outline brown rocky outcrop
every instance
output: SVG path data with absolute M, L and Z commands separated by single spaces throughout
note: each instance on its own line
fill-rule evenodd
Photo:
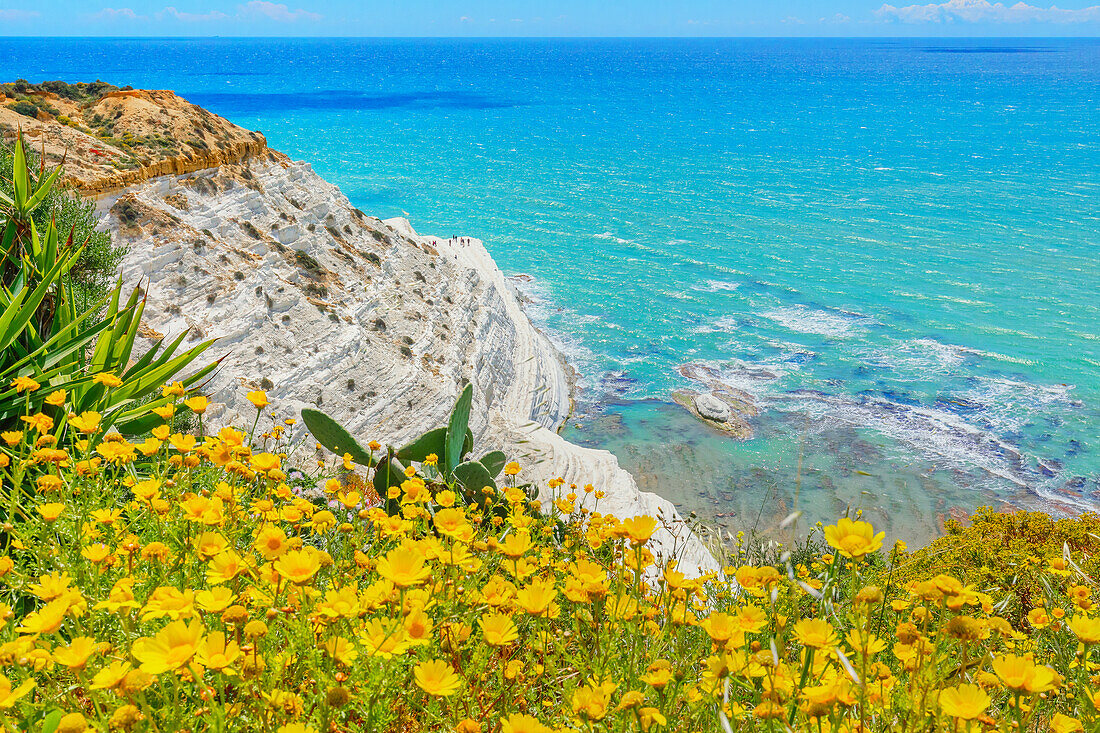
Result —
M 29 89 L 20 96 L 26 101 L 39 106 L 36 118 L 15 111 L 13 99 L 0 104 L 0 134 L 9 139 L 21 130 L 28 145 L 44 155 L 48 166 L 64 162 L 66 183 L 89 195 L 100 195 L 165 175 L 180 175 L 242 161 L 255 156 L 268 156 L 274 161 L 286 162 L 286 157 L 268 150 L 265 136 L 238 126 L 166 90 L 114 90 L 84 99 L 72 99 L 47 91 Z

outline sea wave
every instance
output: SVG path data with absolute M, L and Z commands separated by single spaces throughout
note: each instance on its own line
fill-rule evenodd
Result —
M 832 338 L 849 338 L 861 335 L 866 332 L 867 327 L 874 324 L 874 320 L 863 315 L 845 311 L 817 309 L 802 305 L 776 307 L 759 314 L 787 329 L 795 332 L 820 335 Z

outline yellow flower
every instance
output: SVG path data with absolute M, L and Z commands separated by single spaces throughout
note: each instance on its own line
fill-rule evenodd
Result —
M 69 610 L 70 602 L 68 598 L 64 596 L 51 601 L 37 611 L 31 612 L 25 617 L 21 626 L 16 629 L 21 633 L 28 634 L 50 634 L 58 630 L 63 622 Z
M 99 645 L 94 638 L 84 636 L 73 638 L 67 647 L 59 647 L 53 651 L 53 657 L 55 661 L 71 669 L 79 669 L 84 667 L 91 656 L 99 650 Z
M 89 729 L 87 722 L 83 714 L 77 712 L 64 715 L 55 729 L 55 733 L 86 733 Z
M 218 586 L 212 589 L 199 591 L 195 596 L 195 604 L 200 608 L 205 611 L 213 613 L 219 613 L 229 607 L 233 602 L 235 597 L 231 590 L 223 586 Z
M 447 662 L 440 660 L 432 660 L 419 663 L 414 669 L 414 678 L 417 685 L 430 695 L 444 697 L 454 694 L 462 684 L 462 678 L 458 676 Z
M 350 641 L 343 637 L 335 637 L 327 641 L 323 647 L 328 654 L 339 663 L 349 667 L 355 662 L 358 657 L 358 652 L 355 647 Z
M 45 398 L 45 403 L 52 406 L 58 407 L 63 406 L 67 398 L 67 391 L 64 389 L 58 389 Z
M 308 582 L 320 568 L 319 552 L 304 550 L 294 550 L 283 555 L 276 560 L 273 567 L 282 577 L 295 584 L 302 584 Z
M 657 660 L 648 666 L 647 672 L 638 678 L 646 684 L 659 689 L 667 685 L 672 680 L 672 670 L 670 662 L 666 660 Z
M 183 404 L 196 414 L 202 415 L 209 406 L 210 402 L 208 398 L 204 396 L 198 395 L 185 400 Z
M 102 543 L 96 543 L 81 549 L 81 556 L 87 559 L 94 564 L 102 562 L 110 556 L 110 548 L 106 545 Z
M 1067 624 L 1069 627 L 1082 643 L 1089 644 L 1094 644 L 1100 642 L 1100 619 L 1093 617 L 1075 615 Z
M 410 645 L 404 639 L 405 633 L 404 628 L 401 624 L 388 620 L 384 622 L 379 619 L 371 619 L 364 626 L 359 638 L 368 653 L 384 659 L 388 659 L 395 655 L 403 653 Z
M 801 620 L 794 625 L 793 629 L 796 639 L 805 646 L 815 648 L 831 648 L 837 645 L 837 637 L 834 629 L 826 620 L 815 618 L 809 618 Z
M 164 386 L 162 389 L 162 397 L 182 397 L 186 394 L 186 390 L 182 383 L 177 381 Z
M 105 387 L 112 388 L 120 386 L 123 384 L 123 380 L 111 373 L 105 372 L 97 374 L 93 378 L 93 383 L 105 385 Z
M 79 416 L 70 414 L 69 421 L 69 425 L 79 432 L 84 433 L 93 433 L 98 430 L 101 422 L 101 417 L 100 413 L 93 411 L 84 411 Z
M 1057 684 L 1057 673 L 1048 667 L 1036 665 L 1030 658 L 1010 654 L 1006 654 L 994 659 L 992 663 L 993 669 L 1005 686 L 1016 692 L 1038 693 L 1053 689 Z
M 177 620 L 170 623 L 153 637 L 142 637 L 133 642 L 131 653 L 140 663 L 140 670 L 155 675 L 177 669 L 188 663 L 197 651 L 203 634 L 203 626 L 196 620 L 188 624 L 181 620 Z
M 268 398 L 265 392 L 261 390 L 254 390 L 247 393 L 246 398 L 259 410 L 261 410 L 269 404 Z
M 641 545 L 648 541 L 656 529 L 657 523 L 653 517 L 647 516 L 637 516 L 623 521 L 622 527 L 627 536 L 634 545 Z
M 54 522 L 60 515 L 65 507 L 64 503 L 49 503 L 37 506 L 37 510 L 44 520 L 48 523 Z
M 724 645 L 732 639 L 738 647 L 743 643 L 743 632 L 740 625 L 734 617 L 722 612 L 716 612 L 709 615 L 700 625 L 716 644 Z
M 250 465 L 252 469 L 260 473 L 266 474 L 271 471 L 278 470 L 281 466 L 281 460 L 277 455 L 266 452 L 253 455 L 250 460 Z
M 547 614 L 558 594 L 553 579 L 540 579 L 533 582 L 516 593 L 516 604 L 530 615 L 542 616 Z
M 206 636 L 195 652 L 196 660 L 205 667 L 215 670 L 222 670 L 233 664 L 242 655 L 238 644 L 232 640 L 227 643 L 224 633 L 219 630 Z
M 845 557 L 859 559 L 881 548 L 885 532 L 875 534 L 872 525 L 863 521 L 854 521 L 848 518 L 841 518 L 837 524 L 825 527 L 824 534 L 829 545 L 836 549 Z
M 1049 625 L 1051 621 L 1050 617 L 1044 608 L 1033 608 L 1027 615 L 1028 623 L 1035 629 L 1042 629 Z
M 121 683 L 132 670 L 132 666 L 130 663 L 121 661 L 114 661 L 106 667 L 97 672 L 93 678 L 91 686 L 92 690 L 112 689 Z
M 979 686 L 975 684 L 963 684 L 956 687 L 945 688 L 940 692 L 939 701 L 940 707 L 946 714 L 955 718 L 966 720 L 973 720 L 982 715 L 989 706 L 991 702 L 989 695 Z
M 411 543 L 406 542 L 392 550 L 379 560 L 376 568 L 379 575 L 397 586 L 402 588 L 421 584 L 430 577 L 431 571 L 425 564 L 425 559 L 418 548 Z
M 523 714 L 513 714 L 501 720 L 501 727 L 502 733 L 552 733 L 553 729 L 543 724 L 535 718 L 529 715 Z
M 1084 731 L 1083 723 L 1078 719 L 1067 716 L 1061 713 L 1055 713 L 1050 722 L 1052 733 L 1076 733 Z
M 21 442 L 24 434 L 23 431 L 5 431 L 0 434 L 0 436 L 9 447 L 13 447 Z
M 517 475 L 520 471 L 520 466 L 518 462 L 512 461 L 508 462 L 504 469 L 504 473 L 509 476 L 513 476 Z
M 30 426 L 35 428 L 38 433 L 42 434 L 50 432 L 54 425 L 53 419 L 46 415 L 37 412 L 36 414 L 27 416 L 21 416 L 21 420 Z
M 462 509 L 450 507 L 442 509 L 436 512 L 433 519 L 434 524 L 437 530 L 442 534 L 449 537 L 453 537 L 464 532 L 469 525 L 468 525 L 465 513 Z
M 134 459 L 136 447 L 132 444 L 125 441 L 111 441 L 101 443 L 96 450 L 106 461 L 113 464 L 124 465 L 129 463 Z
M 286 552 L 288 548 L 287 537 L 284 531 L 280 528 L 274 525 L 266 525 L 260 532 L 257 537 L 255 545 L 256 550 L 267 560 L 273 560 Z
M 492 646 L 501 646 L 512 643 L 518 639 L 518 630 L 510 617 L 500 613 L 485 613 L 479 621 L 486 643 Z
M 584 685 L 575 690 L 571 699 L 571 706 L 574 714 L 579 715 L 587 721 L 598 721 L 606 717 L 609 709 L 609 697 L 607 691 L 598 686 L 590 685 Z
M 9 709 L 22 697 L 28 693 L 35 685 L 35 681 L 33 678 L 26 680 L 17 687 L 13 687 L 12 682 L 5 675 L 0 674 L 0 709 Z
M 16 378 L 12 381 L 10 386 L 15 388 L 17 392 L 32 391 L 39 389 L 41 385 L 31 377 L 21 376 Z

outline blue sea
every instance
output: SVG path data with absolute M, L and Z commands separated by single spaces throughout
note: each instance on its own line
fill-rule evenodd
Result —
M 894 536 L 915 543 L 940 533 L 943 520 L 983 505 L 1074 512 L 1100 505 L 1100 40 L 744 40 L 184 40 L 0 39 L 0 76 L 167 88 L 267 137 L 273 147 L 311 163 L 368 214 L 408 217 L 420 232 L 481 237 L 506 273 L 526 275 L 531 314 L 556 340 L 581 375 L 576 414 L 564 431 L 570 440 L 611 450 L 645 487 L 724 530 L 766 530 L 796 509 L 808 523 L 857 507 Z M 736 441 L 709 429 L 670 399 L 672 390 L 701 388 L 697 375 L 739 391 L 759 407 L 751 440 Z

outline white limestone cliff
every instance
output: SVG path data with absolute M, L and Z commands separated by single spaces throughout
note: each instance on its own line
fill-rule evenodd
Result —
M 225 358 L 205 389 L 214 403 L 205 417 L 211 423 L 249 424 L 255 412 L 244 396 L 251 388 L 266 387 L 279 417 L 296 417 L 304 406 L 321 408 L 361 439 L 399 445 L 415 435 L 444 423 L 460 389 L 468 380 L 475 387 L 472 426 L 478 451 L 499 447 L 524 466 L 520 477 L 544 488 L 555 476 L 580 486 L 589 483 L 606 493 L 596 510 L 624 517 L 645 513 L 662 516 L 672 530 L 660 530 L 655 541 L 665 555 L 678 555 L 683 571 L 714 570 L 715 561 L 668 501 L 640 489 L 611 453 L 574 446 L 556 433 L 570 412 L 571 386 L 559 353 L 525 316 L 515 292 L 478 239 L 446 240 L 417 234 L 404 218 L 381 221 L 356 210 L 339 190 L 316 175 L 309 165 L 269 151 L 215 168 L 152 179 L 99 199 L 105 224 L 129 250 L 119 270 L 124 282 L 138 284 L 149 293 L 144 322 L 149 340 L 190 330 L 189 343 L 217 337 L 211 355 Z

